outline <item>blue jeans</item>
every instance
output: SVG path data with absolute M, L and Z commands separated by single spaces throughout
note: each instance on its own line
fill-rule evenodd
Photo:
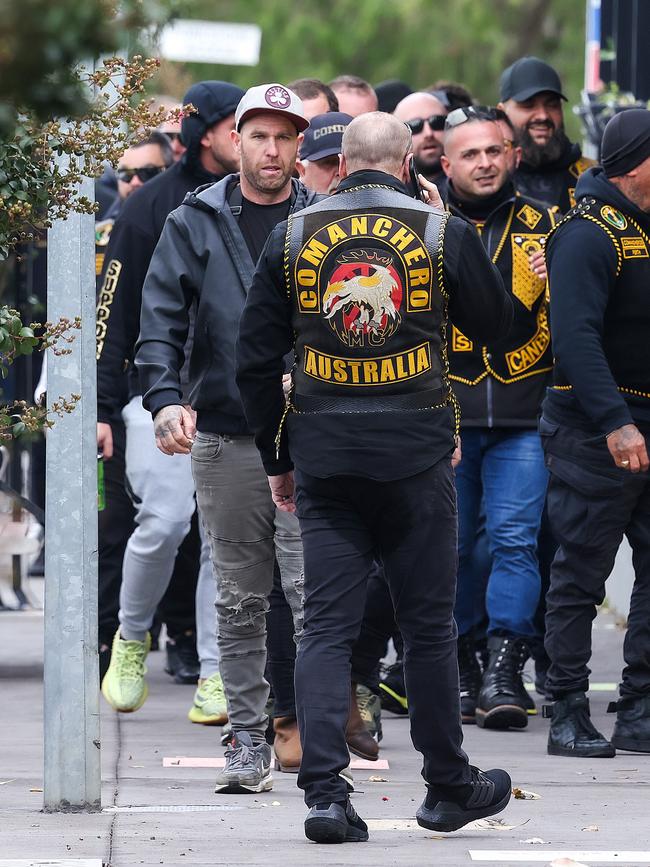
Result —
M 506 634 L 529 638 L 536 634 L 534 619 L 540 592 L 540 577 L 537 556 L 537 540 L 545 498 L 548 478 L 539 435 L 536 430 L 469 428 L 462 431 L 462 460 L 456 471 L 459 521 L 459 565 L 455 614 L 460 636 L 468 633 L 480 619 L 482 586 L 478 586 L 473 560 L 482 501 L 485 509 L 485 525 L 492 562 L 485 601 L 488 618 L 488 634 Z

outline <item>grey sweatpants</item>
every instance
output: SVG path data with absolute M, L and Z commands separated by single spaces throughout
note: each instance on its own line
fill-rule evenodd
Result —
M 143 640 L 152 623 L 156 609 L 170 582 L 178 549 L 188 532 L 195 507 L 194 486 L 189 455 L 166 456 L 156 448 L 152 416 L 143 408 L 141 397 L 135 396 L 122 412 L 126 430 L 126 475 L 136 503 L 136 528 L 127 544 L 123 564 L 123 576 L 120 597 L 120 632 L 125 639 Z M 201 665 L 201 678 L 218 672 L 218 654 L 214 605 L 216 583 L 209 554 L 209 541 L 204 536 L 197 592 L 197 648 Z
M 297 641 L 302 631 L 304 577 L 301 538 L 296 516 L 276 510 L 258 452 L 251 436 L 234 437 L 198 432 L 192 450 L 192 465 L 200 514 L 210 540 L 218 587 L 217 602 L 220 667 L 227 700 L 229 717 L 234 730 L 243 730 L 263 736 L 267 723 L 265 708 L 270 688 L 264 677 L 266 658 L 266 613 L 269 607 L 268 598 L 273 583 L 274 559 L 278 562 L 284 592 L 292 611 Z

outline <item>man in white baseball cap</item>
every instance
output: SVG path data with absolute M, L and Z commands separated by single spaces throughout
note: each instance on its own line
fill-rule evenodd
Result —
M 222 657 L 221 672 L 233 736 L 227 748 L 225 767 L 218 772 L 215 790 L 220 793 L 258 793 L 272 789 L 271 751 L 265 739 L 268 720 L 265 709 L 270 687 L 264 677 L 266 657 L 266 616 L 276 561 L 284 594 L 290 607 L 296 636 L 302 631 L 303 567 L 300 531 L 296 517 L 276 509 L 236 386 L 234 363 L 237 326 L 259 257 L 274 227 L 318 199 L 292 176 L 307 123 L 300 99 L 283 85 L 267 84 L 249 89 L 235 109 L 235 129 L 229 133 L 242 169 L 187 196 L 166 222 L 143 289 L 141 334 L 135 362 L 142 377 L 143 405 L 152 412 L 158 449 L 167 455 L 190 453 L 201 518 L 210 540 L 217 582 L 218 642 Z M 283 700 L 275 686 L 275 754 L 281 770 L 297 771 L 302 758 L 292 690 Z M 187 410 L 180 387 L 179 368 L 192 302 L 198 303 L 190 367 L 190 403 L 197 419 Z
M 244 122 L 250 118 L 263 113 L 270 112 L 281 114 L 289 118 L 300 134 L 309 126 L 309 121 L 305 118 L 302 101 L 295 93 L 277 82 L 252 87 L 247 91 L 237 107 L 235 117 L 237 132 L 241 132 L 241 128 Z

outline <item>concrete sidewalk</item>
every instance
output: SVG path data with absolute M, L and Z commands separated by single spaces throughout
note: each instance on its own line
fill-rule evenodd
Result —
M 509 770 L 516 786 L 539 795 L 535 800 L 514 800 L 493 825 L 440 836 L 416 827 L 413 818 L 424 791 L 406 720 L 385 714 L 381 758 L 389 761 L 388 770 L 355 770 L 355 806 L 372 828 L 368 845 L 317 846 L 306 841 L 301 827 L 305 811 L 295 776 L 276 773 L 273 791 L 261 796 L 218 796 L 213 793 L 213 768 L 163 767 L 164 757 L 222 757 L 218 730 L 190 724 L 186 717 L 194 688 L 175 685 L 163 671 L 164 654 L 156 652 L 149 657 L 150 696 L 143 708 L 133 715 L 117 715 L 102 701 L 103 813 L 87 815 L 42 814 L 42 616 L 36 612 L 0 613 L 0 867 L 19 867 L 42 862 L 73 867 L 132 867 L 136 865 L 283 865 L 417 865 L 452 867 L 480 862 L 506 867 L 517 864 L 547 864 L 564 855 L 584 864 L 650 865 L 650 755 L 621 753 L 613 760 L 562 759 L 546 756 L 547 722 L 536 716 L 524 732 L 498 733 L 465 726 L 465 747 L 473 763 L 485 768 L 501 766 Z M 593 683 L 606 687 L 590 694 L 595 724 L 609 735 L 614 717 L 604 715 L 622 666 L 622 634 L 610 615 L 601 615 L 596 623 Z

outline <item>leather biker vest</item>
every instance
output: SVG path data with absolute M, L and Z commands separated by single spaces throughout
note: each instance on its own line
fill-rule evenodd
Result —
M 295 338 L 295 361 L 289 408 L 298 412 L 370 412 L 441 407 L 453 400 L 447 379 L 446 344 L 447 298 L 443 280 L 443 245 L 448 216 L 388 187 L 370 184 L 345 191 L 289 217 L 285 251 L 285 272 Z

